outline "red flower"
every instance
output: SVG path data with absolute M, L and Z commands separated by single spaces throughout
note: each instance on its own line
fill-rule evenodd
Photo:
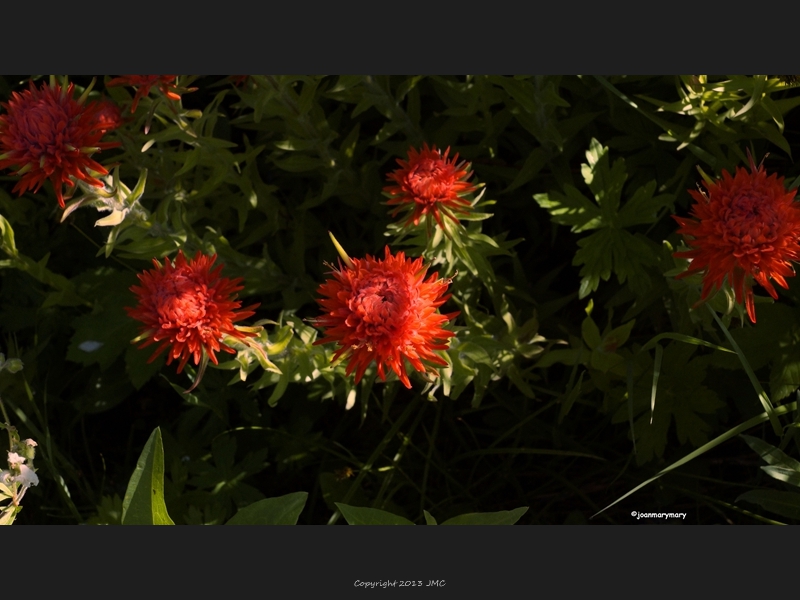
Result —
M 432 216 L 443 229 L 442 214 L 457 223 L 456 214 L 467 214 L 471 203 L 464 196 L 476 190 L 474 185 L 466 181 L 471 176 L 470 165 L 465 161 L 458 163 L 458 154 L 448 161 L 449 146 L 443 154 L 434 145 L 432 150 L 425 143 L 420 153 L 412 147 L 408 153 L 408 161 L 396 159 L 402 168 L 390 173 L 387 178 L 396 184 L 384 187 L 384 191 L 392 198 L 386 203 L 391 206 L 397 206 L 392 213 L 393 217 L 405 209 L 411 213 L 404 225 L 411 223 L 418 225 L 422 216 Z
M 223 351 L 235 354 L 235 350 L 220 342 L 224 334 L 243 339 L 257 334 L 239 331 L 232 323 L 251 316 L 258 303 L 237 311 L 241 306 L 241 301 L 235 300 L 236 293 L 242 289 L 240 278 L 234 279 L 220 278 L 221 265 L 210 271 L 217 255 L 207 256 L 198 252 L 188 263 L 181 250 L 173 264 L 168 258 L 163 266 L 153 258 L 155 268 L 138 275 L 141 285 L 129 288 L 138 298 L 137 308 L 126 308 L 129 316 L 143 323 L 141 330 L 143 336 L 149 338 L 138 348 L 143 348 L 155 342 L 162 342 L 147 362 L 152 362 L 161 352 L 171 346 L 167 359 L 167 365 L 175 359 L 180 359 L 177 372 L 181 372 L 189 358 L 193 357 L 195 365 L 199 364 L 204 352 L 214 364 L 219 364 L 214 352 Z
M 696 273 L 704 273 L 700 303 L 721 287 L 726 278 L 733 289 L 737 303 L 745 302 L 747 313 L 752 322 L 756 321 L 752 287 L 752 278 L 765 288 L 772 298 L 778 299 L 777 292 L 769 280 L 773 280 L 782 287 L 787 288 L 786 277 L 795 275 L 791 262 L 800 258 L 800 205 L 794 202 L 796 190 L 786 191 L 781 178 L 773 174 L 768 177 L 762 165 L 756 168 L 751 158 L 751 172 L 738 167 L 734 177 L 724 170 L 722 180 L 714 183 L 704 182 L 707 192 L 688 190 L 695 200 L 691 213 L 696 219 L 672 217 L 681 225 L 677 232 L 689 236 L 686 243 L 693 249 L 673 254 L 679 258 L 692 259 L 687 271 L 677 277 L 683 277 Z
M 120 108 L 112 101 L 108 99 L 103 99 L 97 103 L 96 119 L 98 130 L 105 132 L 111 131 L 118 128 L 122 124 L 122 120 Z
M 123 85 L 136 87 L 137 89 L 130 108 L 131 113 L 135 112 L 139 102 L 143 98 L 149 95 L 150 91 L 153 86 L 157 86 L 166 97 L 172 100 L 180 100 L 181 97 L 175 84 L 176 75 L 128 75 L 115 78 L 106 83 L 108 87 Z
M 442 325 L 456 317 L 458 312 L 442 315 L 436 309 L 451 297 L 445 294 L 450 281 L 438 279 L 435 273 L 424 281 L 427 268 L 423 264 L 423 258 L 407 259 L 402 251 L 393 257 L 387 245 L 383 261 L 369 256 L 364 259 L 351 259 L 351 266 L 341 266 L 332 272 L 332 277 L 319 287 L 318 292 L 324 298 L 316 300 L 327 313 L 315 320 L 315 324 L 326 328 L 325 337 L 314 344 L 337 342 L 340 346 L 333 359 L 348 354 L 347 376 L 355 371 L 357 384 L 371 362 L 376 361 L 378 374 L 385 382 L 385 366 L 390 367 L 407 388 L 411 387 L 402 359 L 407 360 L 416 371 L 437 376 L 436 368 L 425 363 L 446 366 L 447 362 L 433 351 L 446 349 L 453 332 L 442 329 Z
M 74 187 L 75 183 L 71 177 L 101 188 L 104 184 L 95 177 L 109 173 L 105 168 L 89 157 L 96 151 L 119 146 L 119 142 L 99 142 L 110 127 L 103 124 L 98 116 L 103 110 L 100 104 L 95 102 L 83 103 L 72 98 L 73 83 L 65 90 L 58 85 L 51 87 L 45 83 L 38 90 L 32 81 L 28 90 L 12 93 L 10 100 L 2 105 L 7 114 L 0 116 L 0 168 L 16 167 L 14 174 L 22 176 L 13 189 L 21 195 L 29 190 L 37 191 L 46 179 L 50 179 L 61 207 L 65 206 L 62 185 Z

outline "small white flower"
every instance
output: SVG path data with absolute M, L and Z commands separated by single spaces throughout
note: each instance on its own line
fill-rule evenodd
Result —
M 31 469 L 25 465 L 20 465 L 20 474 L 12 478 L 14 482 L 15 481 L 21 484 L 25 488 L 38 485 L 39 479 L 35 472 Z
M 29 438 L 25 440 L 26 445 L 30 447 L 36 447 L 38 444 L 34 440 Z
M 25 462 L 26 458 L 21 456 L 14 452 L 8 452 L 8 461 L 9 465 L 12 469 L 16 467 L 14 466 L 21 465 Z

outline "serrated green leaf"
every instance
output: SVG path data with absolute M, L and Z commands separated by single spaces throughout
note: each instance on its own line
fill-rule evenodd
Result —
M 513 525 L 528 511 L 528 507 L 521 507 L 513 510 L 484 513 L 470 513 L 457 516 L 442 523 L 442 525 Z
M 590 292 L 596 290 L 600 280 L 608 281 L 612 273 L 616 273 L 619 282 L 624 284 L 627 280 L 632 290 L 639 294 L 646 292 L 651 284 L 645 266 L 657 264 L 656 251 L 646 242 L 644 237 L 619 229 L 607 228 L 596 232 L 578 241 L 579 250 L 574 254 L 573 265 L 578 266 L 583 265 L 580 273 Z
M 558 224 L 571 226 L 573 232 L 579 232 L 598 228 L 603 226 L 602 213 L 599 207 L 585 196 L 573 186 L 566 184 L 564 188 L 565 194 L 555 191 L 545 194 L 534 194 L 534 199 L 539 205 L 550 213 L 553 221 Z
M 601 207 L 604 217 L 610 222 L 618 211 L 623 187 L 627 178 L 624 159 L 616 159 L 611 167 L 609 167 L 608 147 L 603 147 L 593 138 L 586 154 L 589 164 L 581 165 L 582 174 L 586 183 L 594 195 L 597 203 Z
M 335 504 L 349 525 L 414 525 L 414 523 L 405 518 L 382 510 L 372 508 L 351 506 L 337 502 Z
M 122 525 L 175 525 L 168 514 L 164 500 L 164 456 L 160 428 L 156 427 L 144 447 L 129 482 L 123 501 Z
M 652 180 L 645 185 L 645 186 L 638 188 L 634 194 L 625 204 L 619 212 L 618 217 L 618 226 L 623 227 L 631 227 L 635 225 L 654 223 L 657 220 L 659 211 L 668 206 L 672 205 L 674 201 L 674 196 L 664 194 L 653 197 L 656 187 L 656 181 Z
M 437 521 L 436 520 L 427 510 L 423 510 L 424 517 L 427 525 L 437 525 Z
M 296 492 L 279 497 L 263 499 L 241 509 L 225 524 L 229 525 L 295 525 L 305 505 L 308 496 L 308 492 Z

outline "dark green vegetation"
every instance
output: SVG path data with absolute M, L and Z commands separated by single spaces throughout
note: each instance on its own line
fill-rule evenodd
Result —
M 49 182 L 36 194 L 12 194 L 17 179 L 4 170 L 0 179 L 0 214 L 4 217 L 0 267 L 0 350 L 24 362 L 21 373 L 0 372 L 0 395 L 13 425 L 39 443 L 36 459 L 40 485 L 28 491 L 16 524 L 119 523 L 124 494 L 140 453 L 157 426 L 163 438 L 166 510 L 176 524 L 222 523 L 258 500 L 308 492 L 300 524 L 342 523 L 335 503 L 382 509 L 423 525 L 426 511 L 440 522 L 465 513 L 510 511 L 529 506 L 518 524 L 635 523 L 632 513 L 686 512 L 684 524 L 800 521 L 798 412 L 792 404 L 800 381 L 800 283 L 793 277 L 774 304 L 756 284 L 756 326 L 721 292 L 709 303 L 721 316 L 776 414 L 777 429 L 765 418 L 712 448 L 589 521 L 590 517 L 672 463 L 766 411 L 749 375 L 711 311 L 699 306 L 700 278 L 674 279 L 687 265 L 671 255 L 682 243 L 671 215 L 686 216 L 702 170 L 712 177 L 747 164 L 746 149 L 792 189 L 800 181 L 797 85 L 774 77 L 316 77 L 258 76 L 237 85 L 223 77 L 180 78 L 181 86 L 198 88 L 177 102 L 166 102 L 155 90 L 129 115 L 130 89 L 93 87 L 122 105 L 128 122 L 105 138 L 123 145 L 93 156 L 107 166 L 119 164 L 120 213 L 96 212 L 89 201 L 64 219 Z M 317 289 L 338 257 L 326 232 L 332 231 L 351 257 L 382 254 L 385 245 L 427 258 L 442 276 L 453 276 L 452 298 L 441 312 L 461 311 L 448 356 L 453 366 L 431 385 L 414 373 L 409 391 L 393 377 L 385 384 L 371 370 L 357 387 L 341 365 L 329 368 L 334 345 L 314 346 Z M 264 319 L 276 371 L 264 370 L 252 356 L 223 354 L 191 394 L 192 367 L 181 374 L 130 343 L 139 331 L 123 309 L 136 301 L 129 289 L 155 257 L 174 257 L 178 249 L 217 253 L 226 277 L 243 277 L 242 304 L 261 303 L 250 323 Z M 471 162 L 474 182 L 486 186 L 478 208 L 489 217 L 467 221 L 462 246 L 428 240 L 422 228 L 404 238 L 385 204 L 386 175 L 425 141 Z M 0 100 L 28 84 L 0 78 Z M 75 78 L 79 94 L 91 79 Z

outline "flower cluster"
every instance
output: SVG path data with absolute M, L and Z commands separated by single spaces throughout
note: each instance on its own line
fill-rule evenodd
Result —
M 107 84 L 108 87 L 119 86 L 131 86 L 137 89 L 130 108 L 131 113 L 135 112 L 139 102 L 143 98 L 149 95 L 151 89 L 155 86 L 168 98 L 172 100 L 180 100 L 179 88 L 175 84 L 177 76 L 173 75 L 125 75 L 110 80 Z
M 8 524 L 12 523 L 26 492 L 30 487 L 38 485 L 39 479 L 36 474 L 33 462 L 35 457 L 35 449 L 37 444 L 33 439 L 20 440 L 16 428 L 5 425 L 1 426 L 9 431 L 10 447 L 7 456 L 8 469 L 0 470 L 0 501 L 11 500 L 7 506 L 0 506 L 0 524 Z
M 411 385 L 405 370 L 404 360 L 408 361 L 416 371 L 436 376 L 438 371 L 432 365 L 446 366 L 448 362 L 434 352 L 448 348 L 449 338 L 456 334 L 441 327 L 459 313 L 441 314 L 436 310 L 450 298 L 445 293 L 451 281 L 437 278 L 435 273 L 425 280 L 427 269 L 421 257 L 415 260 L 405 258 L 403 251 L 393 256 L 387 245 L 384 258 L 348 259 L 348 264 L 333 270 L 331 277 L 319 287 L 318 292 L 323 298 L 316 300 L 326 313 L 315 320 L 315 324 L 325 328 L 325 337 L 314 343 L 336 342 L 340 346 L 333 359 L 348 355 L 347 376 L 356 371 L 355 382 L 359 382 L 370 363 L 375 360 L 378 374 L 385 382 L 387 366 L 394 372 L 408 389 Z
M 794 200 L 796 190 L 786 191 L 782 179 L 773 174 L 768 177 L 762 164 L 757 169 L 751 158 L 750 171 L 738 167 L 734 176 L 723 170 L 721 181 L 705 183 L 706 191 L 689 191 L 695 201 L 691 211 L 694 218 L 674 217 L 680 226 L 677 232 L 686 236 L 690 250 L 675 253 L 675 257 L 692 259 L 688 269 L 677 277 L 683 277 L 696 273 L 703 273 L 701 302 L 720 289 L 726 279 L 733 289 L 737 303 L 744 301 L 747 313 L 752 322 L 756 321 L 752 287 L 752 278 L 765 288 L 772 298 L 777 299 L 777 293 L 770 280 L 787 289 L 785 278 L 795 274 L 791 263 L 800 259 L 800 207 Z
M 215 364 L 219 364 L 214 352 L 223 351 L 235 354 L 235 350 L 221 342 L 224 335 L 242 340 L 257 334 L 239 330 L 233 323 L 253 315 L 258 303 L 241 309 L 241 301 L 235 300 L 237 292 L 243 289 L 240 278 L 232 279 L 220 277 L 221 265 L 212 270 L 217 255 L 207 256 L 199 252 L 188 262 L 180 250 L 174 262 L 167 259 L 163 266 L 153 258 L 155 268 L 138 275 L 141 285 L 129 288 L 139 298 L 136 308 L 126 308 L 129 316 L 143 323 L 139 339 L 148 338 L 138 347 L 143 348 L 155 342 L 161 343 L 147 362 L 151 362 L 163 351 L 169 347 L 167 364 L 179 359 L 177 373 L 181 372 L 191 356 L 198 365 L 204 354 Z
M 31 81 L 29 90 L 12 93 L 10 100 L 2 105 L 6 112 L 0 116 L 0 169 L 15 168 L 14 174 L 21 177 L 13 189 L 21 195 L 30 189 L 36 192 L 48 178 L 52 183 L 60 206 L 65 208 L 63 185 L 74 188 L 76 179 L 96 187 L 102 187 L 103 183 L 96 177 L 108 174 L 108 170 L 90 157 L 97 151 L 119 146 L 119 142 L 101 142 L 101 137 L 120 124 L 106 102 L 88 102 L 73 99 L 73 83 L 65 89 L 57 84 L 52 86 L 45 84 L 38 88 Z
M 418 225 L 422 217 L 432 217 L 444 229 L 442 214 L 457 223 L 457 214 L 467 214 L 471 203 L 465 196 L 475 191 L 476 187 L 466 180 L 471 176 L 470 165 L 465 161 L 458 163 L 458 153 L 452 159 L 448 159 L 449 147 L 443 153 L 434 146 L 430 148 L 425 144 L 420 152 L 413 147 L 409 149 L 408 160 L 396 159 L 401 168 L 391 173 L 386 177 L 395 184 L 384 187 L 384 191 L 391 199 L 386 204 L 397 207 L 391 212 L 393 217 L 403 210 L 410 213 L 404 225 Z

